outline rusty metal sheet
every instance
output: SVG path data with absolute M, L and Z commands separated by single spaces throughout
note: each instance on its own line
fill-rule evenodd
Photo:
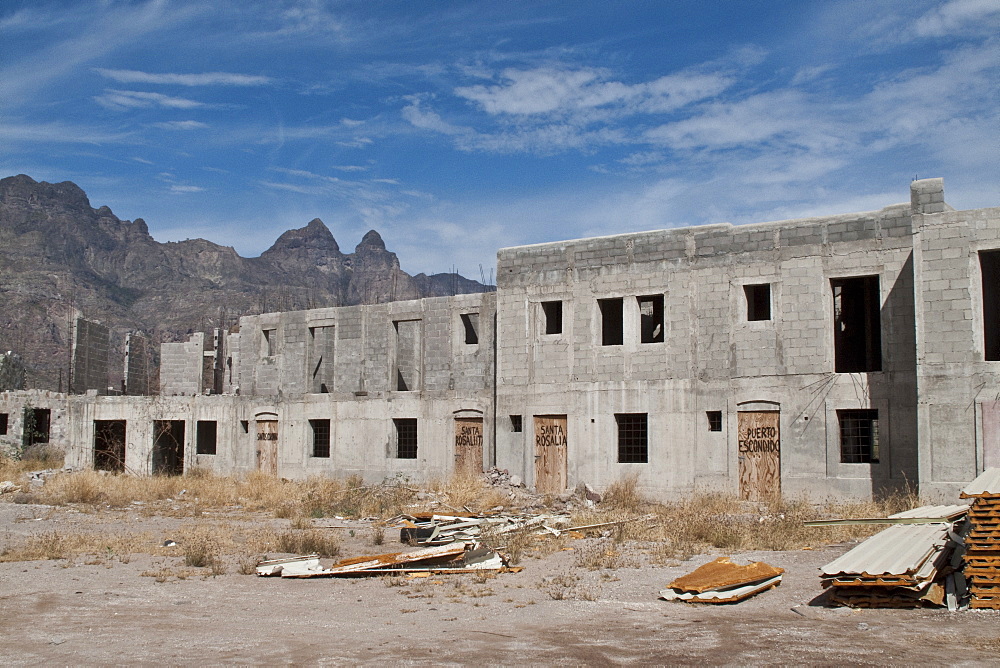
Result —
M 727 557 L 720 557 L 671 582 L 667 587 L 690 592 L 699 593 L 758 582 L 780 576 L 784 571 L 780 568 L 772 566 L 762 562 L 754 562 L 747 565 L 740 565 L 733 562 Z
M 666 600 L 680 600 L 692 602 L 715 603 L 732 603 L 741 601 L 756 594 L 779 585 L 781 581 L 781 574 L 763 581 L 722 590 L 712 590 L 701 593 L 689 592 L 680 592 L 673 589 L 667 589 L 660 592 L 662 598 Z

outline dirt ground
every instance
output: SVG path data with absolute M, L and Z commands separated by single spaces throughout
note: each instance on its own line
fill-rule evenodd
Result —
M 659 566 L 642 544 L 613 545 L 608 538 L 569 540 L 558 549 L 523 558 L 524 571 L 488 577 L 464 574 L 426 578 L 282 579 L 239 574 L 236 562 L 226 563 L 226 574 L 212 575 L 208 568 L 183 567 L 184 558 L 161 545 L 187 525 L 273 529 L 287 528 L 290 522 L 261 516 L 180 518 L 110 510 L 96 513 L 69 508 L 0 503 L 0 551 L 33 535 L 130 532 L 148 535 L 150 554 L 96 554 L 65 559 L 0 563 L 0 652 L 6 665 L 177 664 L 486 664 L 491 665 L 714 664 L 905 664 L 996 665 L 1000 651 L 1000 615 L 993 611 L 899 610 L 853 610 L 821 607 L 814 602 L 821 592 L 817 568 L 849 549 L 849 545 L 785 552 L 749 552 L 730 555 L 739 560 L 762 560 L 786 570 L 782 585 L 736 605 L 709 606 L 657 600 L 667 582 L 720 555 L 702 554 L 685 561 Z M 341 557 L 410 549 L 395 542 L 398 533 L 387 530 L 384 545 L 372 546 L 367 522 L 337 521 L 343 536 Z M 618 567 L 591 570 L 576 563 L 582 550 L 619 549 Z

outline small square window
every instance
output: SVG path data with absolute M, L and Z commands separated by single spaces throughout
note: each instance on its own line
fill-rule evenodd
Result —
M 841 457 L 841 463 L 879 463 L 879 444 L 878 411 L 871 409 L 863 410 L 838 410 L 837 414 L 840 427 Z
M 510 415 L 511 427 L 511 432 L 518 433 L 523 431 L 522 415 Z
M 196 454 L 203 455 L 215 455 L 217 452 L 217 421 L 197 421 L 196 426 Z
M 417 459 L 417 453 L 418 444 L 417 435 L 417 419 L 413 418 L 393 419 L 395 427 L 397 439 L 396 448 L 396 458 L 401 459 Z
M 541 303 L 541 306 L 544 318 L 544 334 L 560 334 L 563 330 L 563 306 L 562 301 L 547 301 Z
M 240 420 L 240 424 L 242 429 L 244 433 L 249 433 L 249 421 L 245 420 Z
M 722 411 L 705 411 L 709 426 L 709 431 L 716 432 L 722 432 Z
M 313 440 L 312 457 L 319 458 L 330 458 L 330 419 L 310 419 L 309 421 L 312 431 Z
M 747 309 L 747 321 L 762 321 L 771 320 L 771 295 L 770 284 L 757 284 L 755 285 L 744 285 Z
M 631 414 L 615 414 L 618 431 L 618 463 L 648 463 L 648 435 L 647 414 L 629 413 Z
M 478 334 L 479 322 L 479 313 L 460 314 L 464 330 L 464 344 L 478 344 L 479 340 Z

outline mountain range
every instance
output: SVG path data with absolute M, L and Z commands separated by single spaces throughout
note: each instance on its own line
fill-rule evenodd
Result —
M 118 219 L 107 206 L 93 209 L 85 192 L 73 182 L 46 183 L 21 175 L 0 179 L 0 350 L 18 351 L 28 366 L 28 388 L 63 389 L 73 321 L 78 314 L 111 328 L 112 385 L 121 374 L 122 344 L 126 332 L 140 332 L 151 339 L 154 358 L 160 342 L 183 340 L 189 332 L 231 326 L 242 314 L 371 303 L 486 291 L 492 288 L 455 274 L 408 275 L 374 229 L 367 233 L 352 253 L 343 253 L 328 227 L 318 217 L 302 228 L 285 231 L 260 257 L 242 257 L 233 249 L 201 239 L 162 243 L 154 240 L 142 218 L 131 221 Z

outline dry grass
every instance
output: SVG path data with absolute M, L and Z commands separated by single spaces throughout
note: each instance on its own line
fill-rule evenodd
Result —
M 115 558 L 127 564 L 131 554 L 149 552 L 154 541 L 148 533 L 135 534 L 131 533 L 99 534 L 65 534 L 54 531 L 50 531 L 31 535 L 19 543 L 4 548 L 0 553 L 0 562 L 66 559 L 83 555 L 97 555 L 103 558 Z
M 281 552 L 299 554 L 317 554 L 322 557 L 334 557 L 340 554 L 341 548 L 339 534 L 312 529 L 313 530 L 293 530 L 285 532 L 279 535 L 276 545 L 276 551 Z
M 498 507 L 510 508 L 510 500 L 507 495 L 500 490 L 491 486 L 480 476 L 457 474 L 443 481 L 434 481 L 428 485 L 428 490 L 434 493 L 448 506 L 457 511 L 461 511 L 467 508 L 473 512 L 480 513 Z

